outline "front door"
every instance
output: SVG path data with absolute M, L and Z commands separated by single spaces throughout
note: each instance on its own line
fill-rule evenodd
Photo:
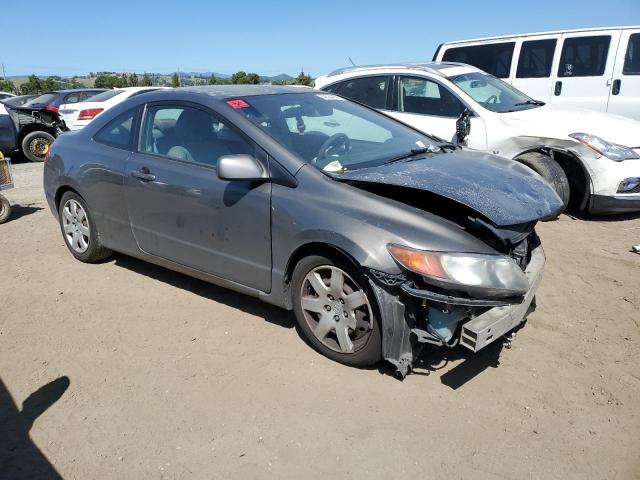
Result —
M 580 107 L 598 111 L 606 111 L 612 80 L 615 55 L 620 37 L 620 31 L 608 31 L 586 32 L 563 34 L 561 52 L 552 87 L 551 102 L 561 105 Z
M 130 157 L 126 164 L 127 202 L 132 231 L 140 249 L 145 252 L 262 291 L 270 292 L 271 260 L 270 204 L 271 184 L 221 180 L 217 176 L 217 159 L 224 154 L 248 153 L 266 162 L 266 155 L 254 144 L 208 111 L 181 104 L 159 104 L 146 106 L 139 151 Z
M 621 35 L 620 43 L 617 52 L 611 89 L 608 106 L 608 112 L 640 120 L 640 31 L 624 30 Z
M 426 133 L 431 134 L 451 142 L 456 142 L 456 123 L 464 106 L 457 96 L 442 85 L 434 81 L 422 77 L 402 76 L 398 78 L 397 99 L 397 110 L 384 112 Z M 484 124 L 481 118 L 474 115 L 471 119 L 471 128 L 466 143 L 468 147 L 483 150 L 487 148 L 486 132 Z

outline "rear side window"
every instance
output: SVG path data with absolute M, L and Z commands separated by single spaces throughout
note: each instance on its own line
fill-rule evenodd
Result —
M 65 96 L 62 103 L 68 104 L 77 103 L 85 99 L 83 98 L 82 97 L 81 92 L 75 92 Z
M 550 77 L 556 44 L 556 39 L 546 39 L 542 40 L 526 41 L 522 43 L 516 74 L 516 78 L 546 78 Z
M 447 89 L 435 82 L 421 78 L 409 77 L 403 77 L 400 79 L 399 96 L 399 111 L 408 113 L 412 113 L 444 117 L 455 117 L 459 116 L 462 110 L 462 103 Z
M 640 33 L 635 33 L 630 36 L 625 58 L 623 69 L 623 75 L 640 75 Z
M 573 77 L 600 76 L 604 74 L 611 37 L 607 35 L 605 36 L 596 36 L 569 38 L 565 39 L 562 50 L 558 72 L 558 77 Z
M 336 92 L 340 95 L 377 109 L 386 109 L 386 104 L 387 94 L 391 80 L 391 76 L 374 76 L 370 77 L 363 77 L 350 80 L 344 81 Z
M 133 142 L 133 132 L 138 109 L 133 109 L 116 117 L 99 130 L 93 138 L 97 142 L 105 144 L 117 148 L 130 150 Z
M 170 106 L 149 106 L 145 115 L 141 149 L 145 153 L 156 154 L 182 161 L 211 167 L 216 166 L 219 156 L 231 154 L 255 154 L 255 147 L 249 143 L 235 131 L 208 112 L 198 109 L 182 105 Z
M 472 65 L 493 75 L 499 78 L 509 78 L 515 42 L 504 42 L 491 44 L 449 48 L 444 52 L 443 61 L 457 62 Z

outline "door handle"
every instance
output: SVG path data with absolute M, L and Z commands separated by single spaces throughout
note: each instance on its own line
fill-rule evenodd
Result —
M 619 79 L 617 79 L 613 81 L 612 92 L 611 90 L 612 95 L 618 95 L 620 92 L 621 84 L 621 80 Z
M 559 96 L 561 94 L 562 88 L 562 83 L 561 81 L 557 81 L 555 84 L 554 93 L 555 96 Z
M 131 172 L 131 176 L 140 180 L 144 182 L 148 182 L 155 181 L 156 177 L 156 176 L 150 173 L 148 169 L 144 168 L 143 169 Z

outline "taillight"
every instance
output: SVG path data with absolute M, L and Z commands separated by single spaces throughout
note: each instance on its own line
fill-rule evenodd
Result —
M 46 106 L 45 110 L 57 113 L 59 110 L 59 108 L 55 106 L 49 105 L 47 106 Z
M 90 120 L 92 119 L 104 110 L 103 108 L 92 108 L 94 109 L 89 109 L 81 110 L 78 117 L 78 120 Z
M 44 160 L 43 160 L 46 165 L 48 162 L 51 150 L 51 145 L 47 145 L 46 148 L 45 157 L 44 155 Z

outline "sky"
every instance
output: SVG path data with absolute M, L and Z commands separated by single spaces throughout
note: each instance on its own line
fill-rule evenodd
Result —
M 71 76 L 101 71 L 170 73 L 176 71 L 211 71 L 229 74 L 241 70 L 267 75 L 286 73 L 295 75 L 302 69 L 314 77 L 349 64 L 348 56 L 358 64 L 430 60 L 441 42 L 497 35 L 575 28 L 628 25 L 640 25 L 640 0 L 599 0 L 565 1 L 561 0 L 511 1 L 472 0 L 324 1 L 182 0 L 178 1 L 114 0 L 99 3 L 71 0 L 54 3 L 41 0 L 5 0 L 0 7 L 2 22 L 2 45 L 0 59 L 7 76 L 29 74 Z

